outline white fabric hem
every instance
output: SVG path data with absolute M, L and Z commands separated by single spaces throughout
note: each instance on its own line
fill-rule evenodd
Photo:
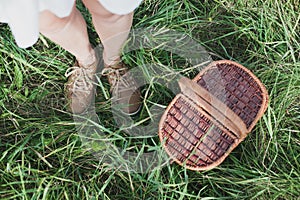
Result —
M 54 14 L 61 18 L 69 16 L 72 10 L 75 0 L 1 0 L 0 7 L 0 22 L 8 23 L 15 38 L 17 45 L 22 48 L 26 48 L 31 46 L 37 42 L 39 35 L 39 13 L 45 10 L 49 10 Z M 138 7 L 142 0 L 98 0 L 107 10 L 115 14 L 123 15 L 131 12 Z

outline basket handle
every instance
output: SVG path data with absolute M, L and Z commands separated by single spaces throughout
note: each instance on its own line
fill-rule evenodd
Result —
M 192 100 L 201 107 L 220 123 L 231 131 L 239 138 L 245 138 L 249 132 L 245 124 L 241 118 L 233 112 L 230 108 L 215 97 L 211 94 L 205 89 L 193 81 L 183 76 L 178 82 L 182 93 Z M 213 106 L 212 104 L 213 101 Z

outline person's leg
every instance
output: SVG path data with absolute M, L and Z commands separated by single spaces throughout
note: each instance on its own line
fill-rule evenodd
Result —
M 86 23 L 80 12 L 77 10 L 75 4 L 70 15 L 64 18 L 60 18 L 55 15 L 49 11 L 44 11 L 40 13 L 40 22 L 39 26 L 40 28 L 40 32 L 48 38 L 68 51 L 75 56 L 80 65 L 86 66 L 91 64 L 95 61 L 95 57 L 94 52 L 91 45 L 89 41 L 87 30 Z
M 94 26 L 99 36 L 104 47 L 103 58 L 105 65 L 112 65 L 116 64 L 119 60 L 122 47 L 127 38 L 132 25 L 133 17 L 133 13 L 125 15 L 117 15 L 112 13 L 108 11 L 96 0 L 83 0 L 84 4 L 89 10 L 92 16 Z
M 83 0 L 84 4 L 89 10 L 92 16 L 94 26 L 101 40 L 101 42 L 104 48 L 103 54 L 104 68 L 102 75 L 106 76 L 111 86 L 111 90 L 113 97 L 113 105 L 120 108 L 124 113 L 129 114 L 134 114 L 138 112 L 141 106 L 141 101 L 140 92 L 138 88 L 134 78 L 128 69 L 120 60 L 120 56 L 122 48 L 124 44 L 128 37 L 129 32 L 131 28 L 133 20 L 133 12 L 126 15 L 117 15 L 112 13 L 107 10 L 100 4 L 98 0 Z
M 69 108 L 72 112 L 77 114 L 82 113 L 88 109 L 93 99 L 95 91 L 95 74 L 97 70 L 97 59 L 94 51 L 89 41 L 86 24 L 81 14 L 74 5 L 72 12 L 68 17 L 60 18 L 49 11 L 44 11 L 40 13 L 40 32 L 48 38 L 62 47 L 76 57 L 77 63 L 66 71 L 66 76 L 68 77 L 68 81 L 65 85 L 67 101 L 68 99 Z

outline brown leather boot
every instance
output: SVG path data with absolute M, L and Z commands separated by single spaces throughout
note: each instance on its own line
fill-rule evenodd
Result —
M 96 73 L 97 69 L 98 61 L 96 61 L 92 64 L 86 67 L 80 66 L 79 65 L 77 61 L 76 61 L 73 67 L 70 68 L 66 71 L 65 76 L 68 77 L 68 81 L 65 85 L 65 93 L 67 98 L 69 102 L 68 101 L 69 110 L 73 112 L 74 114 L 78 114 L 82 113 L 86 111 L 90 105 L 94 97 L 96 88 L 96 83 L 95 85 L 96 79 Z
M 102 70 L 102 75 L 107 77 L 108 81 L 111 86 L 110 90 L 113 98 L 113 105 L 121 109 L 122 112 L 129 115 L 133 115 L 135 114 L 140 110 L 141 106 L 141 96 L 140 91 L 136 82 L 133 76 L 125 65 L 121 61 L 117 64 L 112 66 L 109 66 L 105 65 L 103 71 Z

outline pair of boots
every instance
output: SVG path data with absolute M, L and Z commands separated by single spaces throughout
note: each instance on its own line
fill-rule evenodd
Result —
M 95 62 L 87 66 L 82 66 L 76 61 L 74 66 L 70 68 L 66 71 L 66 76 L 68 77 L 68 81 L 65 86 L 65 90 L 66 96 L 69 101 L 69 109 L 75 114 L 79 114 L 83 113 L 87 110 L 91 103 L 95 94 L 96 90 L 96 84 L 97 80 L 96 76 L 98 67 L 101 62 L 97 58 Z M 126 66 L 121 62 L 120 62 L 112 66 L 105 65 L 102 71 L 102 75 L 107 77 L 109 83 L 111 87 L 110 91 L 115 98 L 120 107 L 123 112 L 127 114 L 132 115 L 138 112 L 141 106 L 141 102 L 140 91 L 133 77 Z

